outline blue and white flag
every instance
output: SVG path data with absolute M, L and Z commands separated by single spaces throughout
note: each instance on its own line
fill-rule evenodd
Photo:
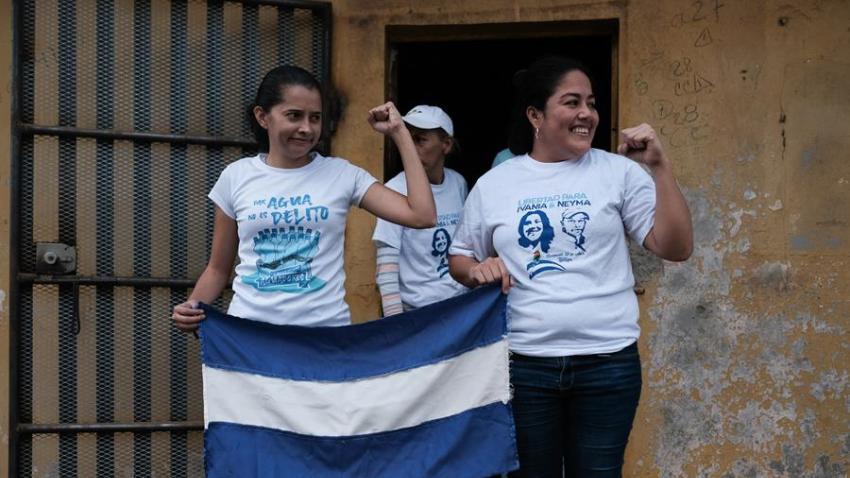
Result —
M 495 475 L 518 468 L 510 398 L 505 297 L 495 285 L 416 310 L 369 323 L 340 327 L 281 326 L 227 316 L 204 304 L 206 319 L 201 326 L 205 424 L 205 456 L 207 476 L 270 477 L 482 477 Z

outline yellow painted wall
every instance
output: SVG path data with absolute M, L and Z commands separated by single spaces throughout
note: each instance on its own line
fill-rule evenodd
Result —
M 627 456 L 626 476 L 846 476 L 850 469 L 850 274 L 850 5 L 846 0 L 768 1 L 682 0 L 580 1 L 558 0 L 334 0 L 333 78 L 348 105 L 334 142 L 334 154 L 348 158 L 382 177 L 383 140 L 365 126 L 365 111 L 385 98 L 385 26 L 603 19 L 616 18 L 620 23 L 619 49 L 620 125 L 648 121 L 659 128 L 693 212 L 696 236 L 695 255 L 685 264 L 665 263 L 642 254 L 634 257 L 638 281 L 647 291 L 640 299 L 645 388 Z M 374 219 L 358 210 L 350 222 L 347 241 L 348 296 L 356 321 L 367 320 L 378 315 L 379 300 L 374 288 L 374 255 L 369 241 Z
M 850 3 L 844 0 L 759 1 L 723 0 L 715 13 L 715 0 L 570 1 L 566 0 L 334 0 L 333 80 L 346 99 L 346 111 L 334 140 L 334 153 L 350 159 L 382 177 L 383 139 L 365 126 L 365 111 L 385 99 L 385 25 L 463 24 L 619 18 L 620 125 L 649 121 L 661 130 L 694 216 L 697 249 L 692 260 L 678 266 L 641 255 L 635 257 L 638 280 L 647 292 L 641 297 L 645 388 L 627 456 L 626 476 L 846 476 L 850 469 L 850 273 L 847 268 L 850 240 Z M 11 0 L 0 1 L 0 252 L 0 357 L 8 357 L 10 180 Z M 347 257 L 349 301 L 357 321 L 378 315 L 378 298 L 374 285 L 374 256 L 369 239 L 374 222 L 369 215 L 356 210 L 348 227 Z M 0 360 L 0 477 L 8 468 L 9 368 L 8 359 Z

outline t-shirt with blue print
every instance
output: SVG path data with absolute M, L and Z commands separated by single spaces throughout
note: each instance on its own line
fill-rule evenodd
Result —
M 468 290 L 458 283 L 448 273 L 448 251 L 463 208 L 464 201 L 468 193 L 466 181 L 460 174 L 450 168 L 444 168 L 444 179 L 441 185 L 431 185 L 437 213 L 437 223 L 434 227 L 426 229 L 411 229 L 378 218 L 372 241 L 383 243 L 399 250 L 399 290 L 402 301 L 406 306 L 416 308 L 455 296 Z M 406 195 L 406 177 L 404 171 L 385 183 L 387 187 Z
M 639 335 L 637 303 L 626 235 L 641 245 L 653 225 L 655 205 L 654 181 L 640 165 L 622 156 L 592 149 L 578 159 L 554 163 L 542 163 L 526 155 L 510 159 L 481 176 L 469 196 L 450 253 L 466 255 L 481 261 L 490 256 L 500 256 L 515 281 L 508 296 L 509 340 L 512 351 L 531 356 L 560 356 L 608 353 L 619 350 L 635 341 Z
M 228 216 L 237 221 L 239 242 L 238 251 L 239 260 L 233 285 L 234 294 L 228 310 L 231 315 L 270 323 L 315 326 L 337 326 L 350 324 L 350 311 L 344 300 L 344 282 L 343 257 L 346 217 L 351 206 L 359 204 L 369 187 L 377 181 L 371 174 L 343 159 L 314 154 L 312 161 L 303 167 L 291 169 L 277 168 L 267 165 L 263 154 L 238 160 L 226 167 L 209 194 L 210 199 Z

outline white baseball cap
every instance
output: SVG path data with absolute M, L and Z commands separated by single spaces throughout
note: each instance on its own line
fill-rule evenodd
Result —
M 444 130 L 449 136 L 453 136 L 453 123 L 451 119 L 440 107 L 427 105 L 418 105 L 411 109 L 403 118 L 404 122 L 421 129 L 433 129 L 440 128 Z

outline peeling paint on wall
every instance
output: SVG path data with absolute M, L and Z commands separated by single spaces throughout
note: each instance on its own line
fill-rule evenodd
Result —
M 754 278 L 758 285 L 774 289 L 779 292 L 786 291 L 789 286 L 789 273 L 790 267 L 787 263 L 772 262 L 762 264 L 755 270 Z
M 798 478 L 837 478 L 846 476 L 846 466 L 838 463 L 831 463 L 830 457 L 825 455 L 819 455 L 812 472 L 805 472 L 806 465 L 804 453 L 798 447 L 791 445 L 783 445 L 782 450 L 782 459 L 778 461 L 774 461 L 770 463 L 770 469 L 784 476 Z
M 822 453 L 815 464 L 798 462 L 799 450 L 782 445 L 794 444 L 804 450 L 815 448 L 823 427 L 822 415 L 803 403 L 803 389 L 816 400 L 837 399 L 849 413 L 850 377 L 844 369 L 819 370 L 811 361 L 813 334 L 847 334 L 845 329 L 811 314 L 793 314 L 750 307 L 750 303 L 768 296 L 779 297 L 801 289 L 795 282 L 794 266 L 786 261 L 764 261 L 749 272 L 729 266 L 744 259 L 747 226 L 743 217 L 757 218 L 754 211 L 738 209 L 734 204 L 719 205 L 702 191 L 685 190 L 695 226 L 695 252 L 691 260 L 682 264 L 663 263 L 660 271 L 653 269 L 659 287 L 648 316 L 655 327 L 649 341 L 648 375 L 652 392 L 647 401 L 660 417 L 654 460 L 664 476 L 764 476 L 767 469 L 782 476 L 842 476 L 848 461 L 846 452 L 841 458 Z M 727 466 L 709 465 L 693 458 L 703 450 L 731 445 L 747 450 L 746 455 L 756 457 L 782 456 L 781 460 L 751 458 L 734 461 Z M 722 211 L 732 209 L 725 217 Z
M 819 381 L 811 384 L 811 395 L 815 397 L 818 401 L 823 401 L 827 399 L 850 399 L 850 395 L 845 394 L 846 389 L 849 393 L 848 386 L 849 381 L 847 371 L 840 371 L 833 369 L 820 373 Z

